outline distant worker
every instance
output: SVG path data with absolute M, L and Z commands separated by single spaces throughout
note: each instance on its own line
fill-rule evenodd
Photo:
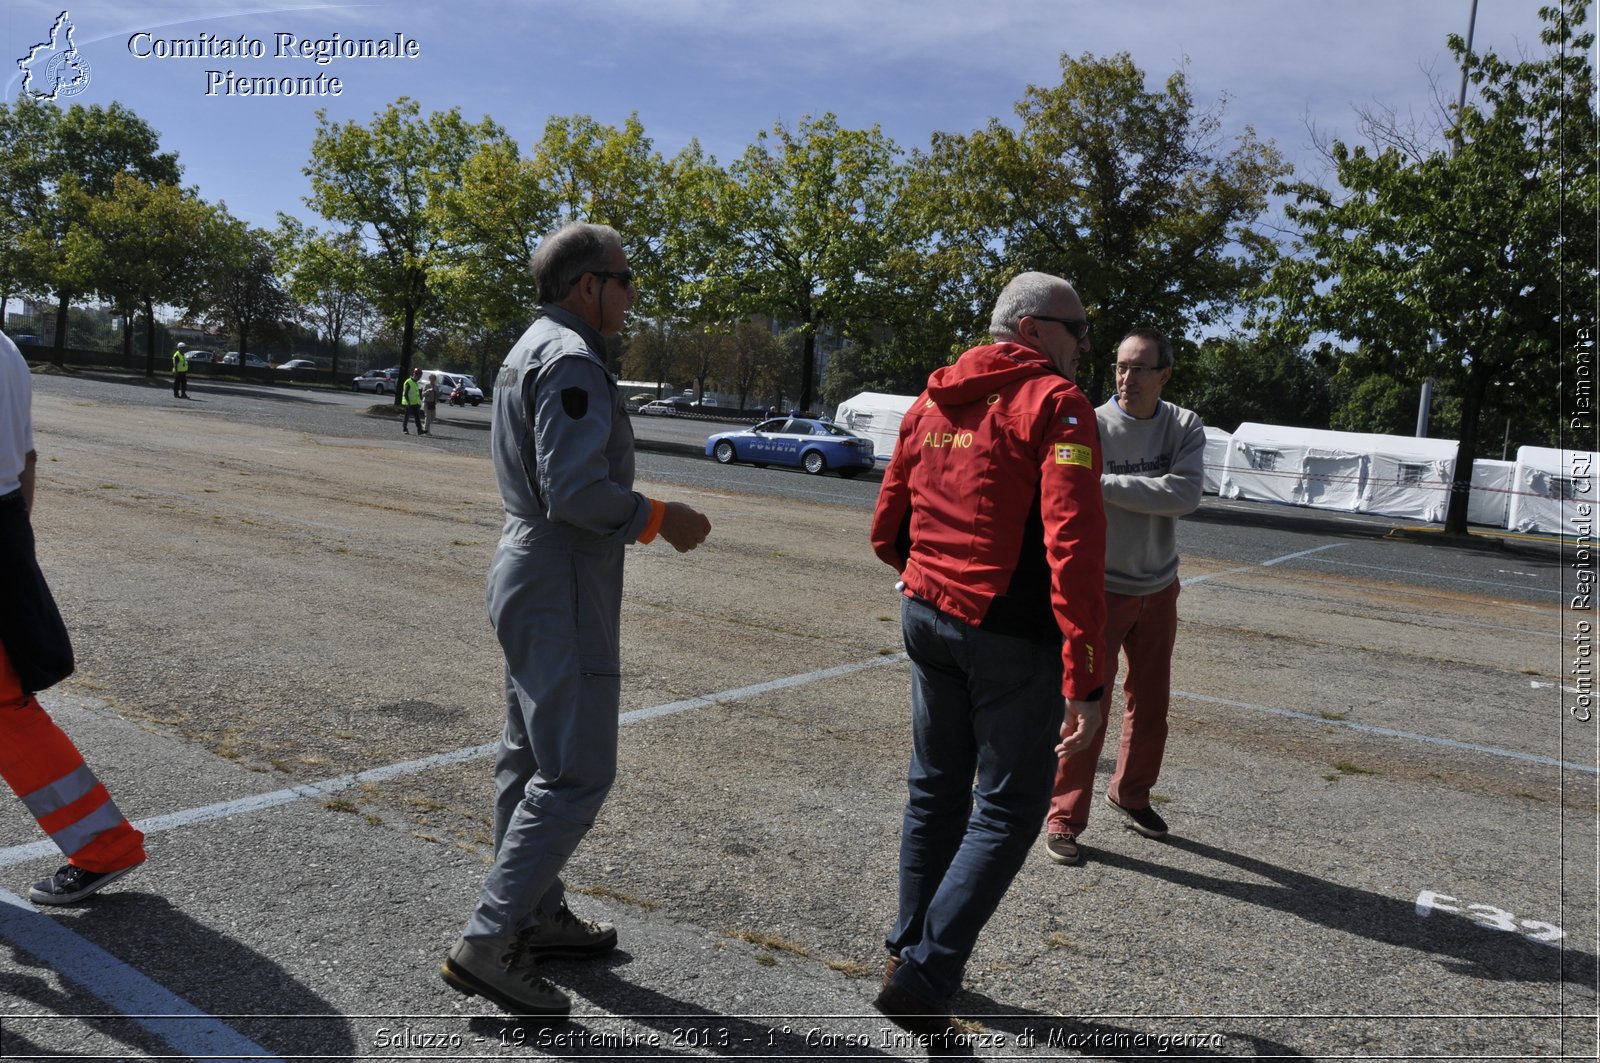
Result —
M 418 429 L 418 434 L 425 434 L 422 420 L 420 382 L 421 372 L 420 368 L 414 368 L 409 376 L 402 383 L 400 398 L 402 413 L 402 426 L 404 434 L 410 434 L 409 422 L 414 418 Z
M 620 696 L 620 625 L 625 546 L 661 538 L 681 553 L 697 548 L 711 531 L 707 517 L 683 503 L 658 501 L 634 490 L 634 436 L 615 379 L 606 366 L 605 339 L 621 331 L 636 292 L 620 236 L 610 227 L 573 222 L 544 237 L 530 263 L 540 302 L 533 322 L 506 357 L 496 378 L 490 453 L 507 516 L 488 577 L 488 613 L 506 658 L 506 718 L 496 761 L 495 859 L 473 912 L 441 968 L 444 980 L 460 992 L 484 996 L 515 1016 L 538 1018 L 563 1017 L 571 1010 L 568 996 L 539 975 L 540 960 L 603 956 L 618 945 L 615 926 L 578 917 L 567 906 L 561 871 L 592 825 L 616 777 Z
M 1109 720 L 1120 651 L 1126 653 L 1125 703 L 1117 765 L 1106 792 L 1106 802 L 1123 815 L 1131 829 L 1149 838 L 1165 838 L 1169 826 L 1152 806 L 1151 795 L 1162 764 L 1168 731 L 1172 655 L 1176 639 L 1178 588 L 1177 518 L 1196 510 L 1202 495 L 1205 430 L 1199 415 L 1161 400 L 1161 391 L 1170 378 L 1174 359 L 1170 340 L 1158 330 L 1143 328 L 1131 331 L 1117 349 L 1114 396 L 1096 410 L 1105 463 L 1101 483 L 1107 519 L 1106 587 L 1108 675 L 1101 705 L 1104 722 Z M 1046 828 L 1045 845 L 1051 861 L 1077 865 L 1084 852 L 1078 841 L 1088 823 L 1095 775 L 1107 724 L 1103 722 L 1089 745 L 1060 764 Z
M 424 413 L 421 430 L 422 434 L 430 434 L 435 420 L 439 394 L 438 379 L 437 374 L 431 374 L 423 381 L 421 393 L 422 403 Z
M 189 362 L 186 352 L 188 346 L 183 342 L 179 342 L 172 356 L 173 386 L 174 397 L 187 398 L 187 378 Z
M 910 662 L 912 750 L 900 844 L 898 917 L 886 941 L 889 954 L 875 1008 L 902 1028 L 934 1041 L 960 1032 L 947 1010 L 981 931 L 995 912 L 1041 830 L 1059 757 L 1085 747 L 1099 726 L 1104 673 L 1104 525 L 1100 489 L 1101 461 L 1092 408 L 1073 380 L 1091 329 L 1077 292 L 1062 278 L 1032 271 L 1016 276 L 999 295 L 990 322 L 994 342 L 965 351 L 953 365 L 937 369 L 904 418 L 872 519 L 871 538 L 876 555 L 900 572 L 902 635 Z
M 34 884 L 28 896 L 38 905 L 76 904 L 129 872 L 146 860 L 142 834 L 125 819 L 70 738 L 53 721 L 34 696 L 72 673 L 74 665 L 70 639 L 37 561 L 31 520 L 37 456 L 33 444 L 31 416 L 31 379 L 26 362 L 10 339 L 0 334 L 0 602 L 6 603 L 0 610 L 0 774 L 69 861 L 53 875 Z

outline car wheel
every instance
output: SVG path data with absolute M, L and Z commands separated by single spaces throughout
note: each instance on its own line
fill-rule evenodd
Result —
M 382 395 L 386 394 L 386 387 L 382 384 L 378 384 L 375 389 L 375 394 Z
M 736 450 L 731 442 L 724 440 L 718 442 L 714 448 L 714 456 L 718 462 L 725 465 L 733 463 L 736 459 Z
M 481 400 L 477 399 L 471 400 L 471 405 L 475 407 L 479 406 L 481 401 Z
M 827 465 L 821 452 L 813 450 L 807 452 L 802 459 L 802 463 L 806 472 L 813 475 L 819 475 L 826 471 Z

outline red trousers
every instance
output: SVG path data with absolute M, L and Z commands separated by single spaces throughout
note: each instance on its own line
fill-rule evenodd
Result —
M 1100 703 L 1103 723 L 1089 746 L 1059 764 L 1046 828 L 1047 832 L 1081 834 L 1088 824 L 1094 780 L 1112 705 L 1120 651 L 1127 656 L 1122 733 L 1116 769 L 1106 792 L 1121 806 L 1134 809 L 1150 807 L 1150 794 L 1161 768 L 1167 736 L 1171 681 L 1171 659 L 1176 637 L 1179 582 L 1175 579 L 1168 587 L 1148 595 L 1130 596 L 1107 592 L 1106 645 L 1112 668 Z
M 41 827 L 74 864 L 94 873 L 118 870 L 144 862 L 143 835 L 122 816 L 104 786 L 96 779 L 73 742 L 51 719 L 34 696 L 25 693 L 9 656 L 0 644 L 0 776 L 25 803 Z

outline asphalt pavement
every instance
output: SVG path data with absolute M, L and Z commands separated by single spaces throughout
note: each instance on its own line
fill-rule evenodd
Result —
M 488 858 L 490 756 L 500 714 L 500 658 L 482 611 L 483 575 L 499 526 L 498 498 L 481 451 L 488 409 L 452 411 L 433 438 L 403 437 L 375 404 L 345 396 L 204 392 L 187 404 L 153 387 L 36 377 L 39 552 L 79 648 L 80 672 L 44 699 L 130 816 L 149 832 L 150 863 L 80 908 L 41 910 L 21 898 L 60 862 L 15 800 L 0 810 L 0 1056 L 7 1058 L 920 1058 L 870 1009 L 893 907 L 909 701 L 891 578 L 864 543 L 872 483 L 767 470 L 759 481 L 651 440 L 641 488 L 706 510 L 713 536 L 701 551 L 633 550 L 624 615 L 622 779 L 567 875 L 577 910 L 618 923 L 623 946 L 604 962 L 552 964 L 549 976 L 575 995 L 573 1022 L 541 1032 L 447 989 L 435 971 L 470 907 Z M 1573 714 L 1566 557 L 1550 543 L 1416 541 L 1394 522 L 1208 501 L 1180 531 L 1185 552 L 1172 736 L 1157 799 L 1174 835 L 1153 843 L 1096 810 L 1084 865 L 1062 869 L 1035 852 L 987 930 L 956 1002 L 979 1058 L 1579 1059 L 1596 1057 L 1596 727 Z

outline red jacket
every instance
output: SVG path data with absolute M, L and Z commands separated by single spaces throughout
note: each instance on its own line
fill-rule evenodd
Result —
M 1013 342 L 971 348 L 953 365 L 937 370 L 902 422 L 897 446 L 880 491 L 871 531 L 875 553 L 901 572 L 907 593 L 972 626 L 1041 641 L 1062 640 L 1065 697 L 1074 700 L 1097 700 L 1105 675 L 1105 521 L 1100 491 L 1101 458 L 1095 412 L 1080 390 L 1039 353 Z

